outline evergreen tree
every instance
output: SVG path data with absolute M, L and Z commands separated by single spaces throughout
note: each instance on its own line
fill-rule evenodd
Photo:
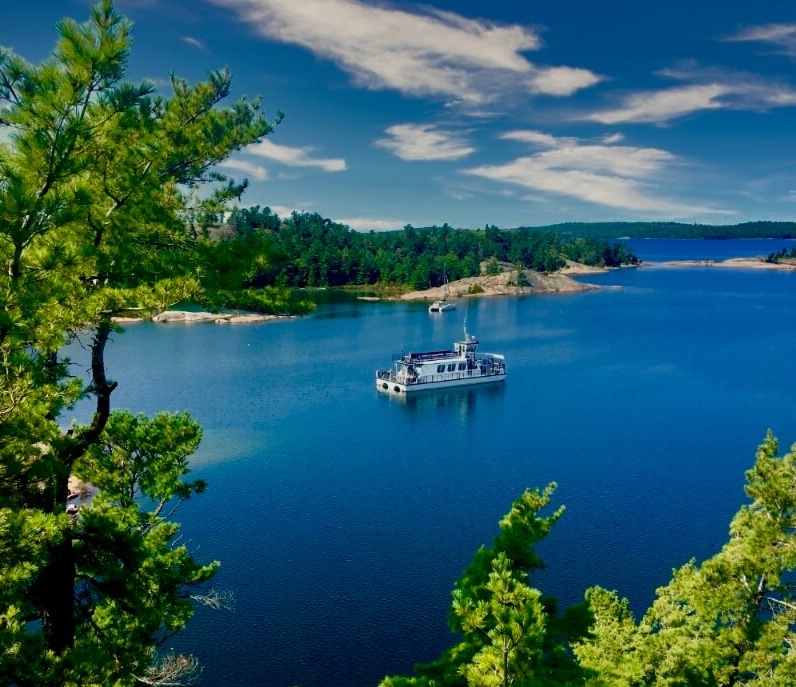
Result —
M 657 591 L 657 599 L 637 624 L 625 600 L 603 589 L 595 587 L 586 593 L 595 618 L 592 637 L 578 644 L 575 651 L 581 665 L 594 674 L 588 685 L 619 687 L 665 686 L 728 687 L 739 685 L 778 687 L 796 684 L 796 600 L 793 575 L 796 568 L 796 449 L 779 458 L 777 441 L 770 432 L 758 450 L 755 466 L 747 472 L 746 492 L 753 502 L 741 508 L 730 524 L 730 538 L 721 551 L 698 566 L 693 560 L 675 571 L 671 582 Z
M 415 677 L 386 677 L 381 687 L 503 687 L 526 685 L 579 685 L 581 675 L 568 650 L 569 642 L 585 633 L 589 621 L 582 608 L 576 607 L 559 616 L 553 599 L 545 597 L 530 584 L 529 573 L 544 567 L 533 546 L 545 538 L 563 512 L 563 506 L 548 516 L 538 515 L 550 502 L 555 487 L 552 483 L 544 491 L 526 490 L 500 522 L 500 532 L 491 548 L 481 547 L 455 587 L 449 621 L 450 627 L 462 640 L 435 662 L 417 667 Z
M 38 686 L 164 684 L 195 665 L 189 657 L 156 657 L 157 643 L 184 625 L 190 614 L 189 598 L 213 575 L 215 564 L 199 565 L 175 539 L 178 527 L 167 519 L 176 503 L 203 489 L 202 483 L 186 481 L 187 457 L 199 441 L 199 428 L 184 415 L 138 418 L 112 412 L 111 398 L 117 384 L 106 376 L 105 349 L 119 314 L 156 311 L 182 298 L 208 298 L 198 251 L 203 225 L 246 187 L 213 172 L 213 166 L 241 147 L 260 140 L 273 130 L 257 100 L 220 105 L 230 94 L 231 77 L 225 70 L 209 73 L 207 80 L 193 85 L 172 76 L 172 97 L 156 96 L 152 84 L 124 82 L 132 25 L 117 13 L 111 0 L 100 0 L 84 25 L 67 19 L 57 24 L 58 42 L 52 55 L 38 67 L 0 48 L 0 125 L 7 133 L 0 148 L 0 348 L 0 684 Z M 91 480 L 100 495 L 74 519 L 65 512 L 70 475 Z M 91 349 L 90 376 L 84 380 L 58 352 L 78 335 Z M 62 427 L 62 414 L 81 399 L 93 405 L 88 424 Z M 214 190 L 199 197 L 198 186 L 210 182 Z

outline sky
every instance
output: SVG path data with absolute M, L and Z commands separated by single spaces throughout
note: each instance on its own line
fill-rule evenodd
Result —
M 270 136 L 231 157 L 219 171 L 251 184 L 240 205 L 270 207 L 275 213 L 314 212 L 364 232 L 444 224 L 465 228 L 535 226 L 578 221 L 670 221 L 717 224 L 796 219 L 796 0 L 600 0 L 428 0 L 421 3 L 385 0 L 118 0 L 115 7 L 134 22 L 134 41 L 129 68 L 129 80 L 151 79 L 168 96 L 170 73 L 197 82 L 211 70 L 227 66 L 233 74 L 233 98 L 261 96 L 266 116 L 286 115 Z M 88 18 L 88 0 L 0 2 L 0 44 L 36 64 L 55 46 L 55 22 L 67 15 L 81 22 Z

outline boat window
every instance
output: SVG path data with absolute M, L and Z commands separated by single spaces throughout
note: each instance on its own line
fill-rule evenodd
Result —
M 450 363 L 452 364 L 448 364 L 448 371 L 451 372 L 455 370 L 456 368 L 456 364 L 454 363 Z
M 437 366 L 437 373 L 441 373 L 445 371 L 445 365 L 443 364 L 441 364 Z
M 458 369 L 461 370 L 465 370 L 466 368 L 466 363 L 462 362 L 461 361 L 458 365 Z

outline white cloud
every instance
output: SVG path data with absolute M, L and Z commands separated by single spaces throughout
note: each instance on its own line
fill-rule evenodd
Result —
M 204 52 L 208 52 L 208 50 L 204 43 L 197 39 L 193 37 L 189 36 L 184 36 L 180 39 L 185 43 Z
M 229 159 L 216 165 L 223 169 L 241 173 L 258 181 L 263 181 L 267 179 L 268 175 L 265 168 L 250 162 L 236 159 Z
M 346 163 L 344 159 L 334 158 L 316 158 L 311 155 L 314 149 L 310 147 L 291 147 L 274 143 L 266 139 L 258 143 L 246 147 L 244 152 L 277 161 L 288 166 L 303 167 L 314 167 L 329 172 L 346 171 Z
M 607 145 L 611 145 L 620 142 L 624 140 L 624 136 L 620 133 L 616 133 L 612 134 L 607 134 L 602 138 L 602 142 Z
M 550 95 L 561 96 L 568 96 L 580 90 L 596 84 L 602 79 L 591 71 L 581 68 L 553 67 L 535 70 L 530 80 L 533 92 Z
M 522 130 L 518 131 L 513 131 L 504 133 L 499 137 L 508 140 L 514 140 L 544 147 L 552 147 L 560 144 L 561 139 L 557 138 L 552 135 L 537 131 L 529 130 Z
M 352 229 L 359 231 L 388 231 L 401 229 L 409 223 L 407 221 L 395 219 L 384 219 L 355 217 L 349 218 L 340 218 L 335 221 L 348 226 Z
M 546 149 L 535 154 L 518 158 L 505 164 L 485 165 L 463 170 L 465 174 L 476 176 L 538 192 L 551 193 L 595 204 L 623 210 L 639 211 L 666 216 L 679 217 L 710 213 L 724 213 L 720 210 L 695 206 L 659 197 L 657 182 L 677 159 L 671 153 L 659 149 L 605 144 L 583 144 L 574 139 L 560 139 L 533 131 L 504 133 L 503 138 L 528 141 L 533 144 L 543 144 Z
M 474 148 L 468 145 L 455 135 L 441 130 L 431 125 L 399 124 L 390 127 L 385 131 L 389 137 L 377 140 L 374 144 L 392 152 L 401 159 L 409 161 L 429 160 L 455 160 L 465 157 L 473 152 Z
M 333 221 L 348 226 L 352 229 L 359 231 L 387 231 L 401 229 L 409 223 L 406 220 L 378 218 L 356 217 L 348 218 L 329 218 Z M 311 208 L 315 204 L 311 202 L 299 201 L 293 206 L 275 205 L 269 205 L 272 212 L 283 219 L 289 219 L 294 211 L 299 214 L 315 212 Z
M 235 11 L 242 20 L 264 37 L 302 46 L 320 57 L 331 60 L 351 75 L 358 86 L 374 89 L 391 89 L 414 96 L 437 96 L 475 104 L 488 102 L 516 91 L 563 96 L 597 83 L 600 77 L 585 69 L 558 66 L 550 68 L 533 65 L 523 56 L 524 52 L 542 47 L 538 31 L 527 26 L 469 19 L 453 13 L 427 8 L 413 12 L 360 0 L 209 0 Z
M 660 76 L 696 82 L 691 84 L 654 91 L 636 92 L 625 97 L 619 107 L 591 113 L 579 118 L 606 124 L 629 123 L 651 123 L 662 124 L 674 119 L 698 112 L 712 110 L 733 110 L 762 111 L 772 108 L 796 106 L 796 90 L 789 85 L 766 80 L 741 73 L 720 73 L 690 69 L 671 69 L 659 72 Z
M 729 36 L 724 40 L 732 42 L 761 42 L 773 45 L 782 53 L 792 57 L 796 57 L 796 24 L 774 23 L 770 24 L 748 27 L 733 35 Z
M 311 203 L 297 203 L 296 206 L 269 205 L 272 212 L 281 218 L 284 219 L 290 218 L 293 212 L 301 213 L 312 212 L 310 208 Z
M 698 111 L 712 109 L 719 109 L 726 105 L 719 99 L 731 92 L 729 87 L 717 84 L 692 85 L 657 91 L 651 91 L 636 93 L 626 97 L 620 108 L 593 113 L 585 117 L 586 120 L 609 124 L 628 122 L 653 123 L 660 123 Z

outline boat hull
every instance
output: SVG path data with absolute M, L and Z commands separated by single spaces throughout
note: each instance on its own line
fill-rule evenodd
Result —
M 376 387 L 379 392 L 390 394 L 412 394 L 427 391 L 485 384 L 499 383 L 505 380 L 507 373 L 501 373 L 473 376 L 464 376 L 452 379 L 421 381 L 410 383 L 404 383 L 390 377 L 377 375 L 376 382 Z
M 452 303 L 443 301 L 436 301 L 430 305 L 428 309 L 429 313 L 440 313 L 449 311 L 456 310 L 456 305 Z

